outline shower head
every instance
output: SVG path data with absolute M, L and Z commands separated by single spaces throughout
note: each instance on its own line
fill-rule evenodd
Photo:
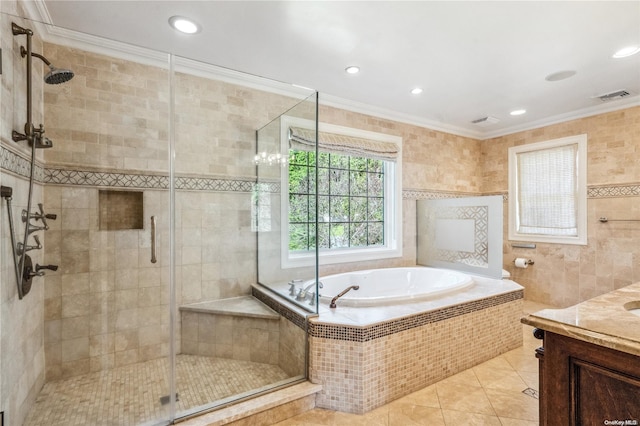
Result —
M 74 77 L 73 71 L 66 69 L 60 69 L 53 66 L 48 59 L 47 59 L 42 55 L 32 52 L 30 56 L 36 57 L 40 59 L 48 66 L 50 70 L 44 77 L 45 83 L 50 84 L 59 84 L 64 83 L 70 80 Z M 21 54 L 23 57 L 27 55 L 27 52 L 25 48 L 21 46 Z
M 50 65 L 49 64 L 50 72 L 45 75 L 44 80 L 48 84 L 59 84 L 64 83 L 72 79 L 74 75 L 73 71 L 66 69 L 62 69 L 56 68 Z

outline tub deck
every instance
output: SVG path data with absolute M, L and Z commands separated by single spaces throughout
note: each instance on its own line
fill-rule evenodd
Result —
M 330 308 L 326 303 L 320 303 L 318 311 L 319 316 L 310 320 L 318 324 L 343 325 L 348 326 L 365 327 L 426 312 L 435 311 L 446 307 L 455 306 L 475 300 L 480 300 L 523 290 L 523 287 L 511 280 L 499 280 L 476 276 L 472 276 L 476 284 L 472 287 L 434 298 L 415 302 L 394 303 L 387 306 L 369 306 L 357 307 L 340 305 L 340 299 L 336 303 L 338 308 Z

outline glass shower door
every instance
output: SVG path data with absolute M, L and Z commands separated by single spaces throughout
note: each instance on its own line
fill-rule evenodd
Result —
M 6 201 L 2 199 L 2 345 L 0 402 L 5 424 L 58 425 L 168 424 L 171 418 L 171 316 L 169 164 L 169 62 L 166 54 L 154 53 L 143 63 L 123 56 L 42 41 L 46 35 L 57 30 L 16 16 L 9 2 L 2 2 L 2 143 L 2 185 L 13 187 L 13 215 L 19 240 L 23 239 L 23 217 L 39 228 L 26 238 L 34 264 L 53 266 L 34 277 L 30 292 L 20 300 L 15 282 Z M 29 142 L 11 140 L 12 130 L 22 132 L 26 117 L 26 61 L 19 52 L 26 42 L 25 34 L 12 35 L 11 22 L 33 31 L 33 50 L 57 66 L 75 71 L 73 79 L 57 86 L 43 83 L 45 68 L 37 57 L 32 58 L 32 116 L 35 128 L 42 124 L 51 147 L 37 149 L 31 213 L 21 213 L 27 209 L 28 176 L 31 169 Z M 47 227 L 39 215 L 47 214 Z
M 256 183 L 256 173 L 260 174 L 261 166 L 256 167 L 256 130 L 300 101 L 300 96 L 280 94 L 293 88 L 280 83 L 283 89 L 275 91 L 266 90 L 276 82 L 254 77 L 228 78 L 228 70 L 176 57 L 173 78 L 175 93 L 175 141 L 176 299 L 179 315 L 177 334 L 179 341 L 176 358 L 176 387 L 179 397 L 176 416 L 181 417 L 198 411 L 216 408 L 236 400 L 257 395 L 305 377 L 305 334 L 279 313 L 253 296 L 253 288 L 257 282 L 257 264 L 263 247 L 257 245 L 256 233 L 260 234 L 264 222 L 255 225 L 255 197 L 262 182 Z M 254 84 L 246 84 L 246 79 L 252 79 Z M 274 167 L 279 174 L 281 164 Z

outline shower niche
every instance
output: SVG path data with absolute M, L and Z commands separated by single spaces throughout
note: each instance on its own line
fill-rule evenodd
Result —
M 128 191 L 100 190 L 98 194 L 99 216 L 99 230 L 139 230 L 144 229 L 143 192 L 139 191 Z

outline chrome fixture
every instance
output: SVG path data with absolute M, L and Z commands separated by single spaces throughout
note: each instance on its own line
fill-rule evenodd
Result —
M 309 293 L 308 292 L 310 288 L 315 287 L 316 283 L 316 282 L 311 282 L 305 287 L 300 289 L 300 290 L 297 295 L 296 300 L 301 301 L 306 299 Z M 317 283 L 319 288 L 323 288 L 323 283 L 319 280 Z M 310 294 L 314 294 L 316 293 L 312 293 Z
M 304 280 L 300 279 L 293 279 L 288 283 L 289 287 L 289 295 L 291 296 L 295 296 L 296 294 L 296 284 L 298 284 L 302 282 Z
M 296 286 L 304 281 L 301 279 L 294 279 L 288 282 L 289 288 L 289 295 L 296 298 L 294 300 L 303 302 L 308 300 L 310 306 L 314 306 L 316 303 L 316 292 L 309 290 L 315 287 L 317 282 L 318 288 L 323 288 L 323 283 L 320 281 L 311 281 L 306 287 Z
M 354 290 L 358 290 L 360 286 L 356 285 L 353 285 L 348 287 L 341 292 L 332 299 L 330 303 L 330 308 L 335 308 L 337 307 L 335 302 L 341 297 L 343 296 L 352 289 Z

